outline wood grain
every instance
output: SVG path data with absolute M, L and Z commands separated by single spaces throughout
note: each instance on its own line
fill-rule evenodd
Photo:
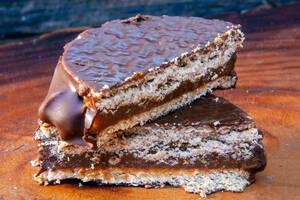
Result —
M 236 69 L 239 77 L 237 89 L 220 91 L 216 93 L 235 103 L 250 114 L 265 133 L 264 142 L 267 152 L 268 162 L 265 171 L 258 174 L 256 182 L 246 189 L 245 193 L 233 193 L 227 192 L 210 195 L 208 199 L 300 199 L 300 108 L 300 13 L 300 3 L 295 5 L 267 11 L 252 12 L 242 15 L 227 15 L 222 17 L 242 24 L 247 38 L 244 49 L 239 53 Z M 0 199 L 122 199 L 199 199 L 198 195 L 186 193 L 180 188 L 149 189 L 128 187 L 105 187 L 87 186 L 79 187 L 73 184 L 68 184 L 43 187 L 32 181 L 32 174 L 37 171 L 28 163 L 37 156 L 37 148 L 33 138 L 34 131 L 37 127 L 37 109 L 47 90 L 57 60 L 62 51 L 62 45 L 72 38 L 82 30 L 72 30 L 44 35 L 36 39 L 8 45 L 0 46 L 0 110 Z

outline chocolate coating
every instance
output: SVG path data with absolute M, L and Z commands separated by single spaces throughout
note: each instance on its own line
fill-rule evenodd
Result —
M 181 126 L 198 126 L 207 125 L 214 126 L 215 121 L 219 122 L 217 126 L 238 126 L 244 124 L 249 124 L 254 123 L 249 116 L 239 108 L 222 98 L 213 95 L 209 95 L 201 98 L 195 101 L 189 105 L 175 111 L 165 116 L 155 120 L 155 125 L 164 126 L 174 126 L 172 125 Z M 154 126 L 150 123 L 144 126 Z
M 39 118 L 44 122 L 54 125 L 59 131 L 62 139 L 66 140 L 70 139 L 75 136 L 82 137 L 84 132 L 85 128 L 90 126 L 92 122 L 89 118 L 93 118 L 93 114 L 92 109 L 86 107 L 83 102 L 82 98 L 77 93 L 70 79 L 66 73 L 64 73 L 61 63 L 59 62 L 56 68 L 48 93 L 46 97 L 42 103 L 39 109 Z
M 121 82 L 127 77 L 131 76 L 134 72 L 138 72 L 142 71 L 146 73 L 148 69 L 159 66 L 164 62 L 169 61 L 185 52 L 189 52 L 198 46 L 203 47 L 208 41 L 212 41 L 219 34 L 226 32 L 232 24 L 221 20 L 211 20 L 194 17 L 149 16 L 139 15 L 135 17 L 127 20 L 116 20 L 105 23 L 99 28 L 90 29 L 82 33 L 74 40 L 65 46 L 65 51 L 63 55 L 63 63 L 68 67 L 69 73 L 78 78 L 96 91 L 102 89 L 104 85 L 112 86 Z

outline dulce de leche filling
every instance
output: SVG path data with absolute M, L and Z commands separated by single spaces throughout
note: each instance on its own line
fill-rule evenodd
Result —
M 186 159 L 179 158 L 177 164 L 170 164 L 161 162 L 153 161 L 146 161 L 145 159 L 139 158 L 130 153 L 126 154 L 121 157 L 117 157 L 111 153 L 98 154 L 97 158 L 100 162 L 94 163 L 92 160 L 93 155 L 87 152 L 79 154 L 67 155 L 65 161 L 58 160 L 50 156 L 51 149 L 45 148 L 42 149 L 43 161 L 41 167 L 41 172 L 46 170 L 50 168 L 53 170 L 59 169 L 76 168 L 91 168 L 108 169 L 111 167 L 117 167 L 122 169 L 130 167 L 131 168 L 136 168 L 137 166 L 141 169 L 161 169 L 159 170 L 168 169 L 195 169 L 195 168 L 204 170 L 211 169 L 225 169 L 236 168 L 251 172 L 255 172 L 259 171 L 263 169 L 265 165 L 265 158 L 264 153 L 262 148 L 258 147 L 252 149 L 253 157 L 246 159 L 242 159 L 240 160 L 229 157 L 225 157 L 221 155 L 214 154 L 210 154 L 206 155 L 206 159 L 205 163 L 201 158 L 197 160 L 192 163 L 187 164 L 185 163 Z
M 186 81 L 181 83 L 179 87 L 178 87 L 172 92 L 166 95 L 163 100 L 154 101 L 156 100 L 152 100 L 154 99 L 143 102 L 143 104 L 133 104 L 119 107 L 116 111 L 112 112 L 106 113 L 101 112 L 101 110 L 98 111 L 96 117 L 95 115 L 94 121 L 90 129 L 90 133 L 96 134 L 104 130 L 109 127 L 114 125 L 123 120 L 130 119 L 133 115 L 137 115 L 142 113 L 147 112 L 154 108 L 170 102 L 170 101 L 179 97 L 186 93 L 191 92 L 197 89 L 205 86 L 205 84 L 210 82 L 212 78 L 215 74 L 219 77 L 225 76 L 230 74 L 233 70 L 236 56 L 234 55 L 226 65 L 223 70 L 218 69 L 214 69 L 206 76 L 202 78 L 196 82 Z

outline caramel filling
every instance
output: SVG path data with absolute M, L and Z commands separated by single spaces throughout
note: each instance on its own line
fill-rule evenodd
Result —
M 200 80 L 196 82 L 186 81 L 181 83 L 179 87 L 175 89 L 172 93 L 167 94 L 163 100 L 159 101 L 149 100 L 142 103 L 144 104 L 135 104 L 123 106 L 120 107 L 116 110 L 114 112 L 104 113 L 99 110 L 96 115 L 93 123 L 87 134 L 91 133 L 95 135 L 99 133 L 109 127 L 114 125 L 123 120 L 131 119 L 131 115 L 132 116 L 147 112 L 154 108 L 170 102 L 170 101 L 179 97 L 186 93 L 191 92 L 199 88 L 204 86 L 204 84 L 210 82 L 215 74 L 219 77 L 229 75 L 233 70 L 236 57 L 234 54 L 230 60 L 222 70 L 218 69 L 215 69 L 211 71 L 210 75 L 204 77 Z

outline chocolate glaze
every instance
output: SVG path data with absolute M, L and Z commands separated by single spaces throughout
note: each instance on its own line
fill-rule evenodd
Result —
M 231 23 L 218 20 L 207 20 L 202 18 L 190 17 L 178 17 L 162 16 L 160 17 L 139 15 L 127 20 L 116 20 L 106 23 L 99 28 L 90 29 L 82 33 L 74 40 L 65 46 L 65 50 L 58 64 L 47 96 L 40 107 L 39 112 L 39 116 L 42 121 L 53 125 L 57 127 L 63 140 L 73 139 L 74 136 L 84 137 L 85 141 L 94 143 L 96 134 L 108 127 L 133 115 L 148 111 L 152 108 L 167 102 L 176 97 L 180 96 L 186 91 L 190 91 L 211 80 L 209 75 L 196 83 L 187 82 L 182 84 L 179 90 L 175 91 L 160 102 L 145 102 L 145 105 L 141 107 L 134 105 L 117 110 L 115 115 L 104 113 L 96 110 L 94 103 L 94 99 L 89 93 L 92 89 L 95 91 L 105 90 L 102 86 L 108 86 L 112 88 L 123 84 L 126 77 L 132 76 L 135 72 L 139 72 L 134 77 L 138 78 L 145 75 L 149 69 L 158 66 L 166 66 L 161 62 L 168 61 L 179 56 L 184 52 L 189 52 L 197 46 L 202 47 L 209 41 L 213 41 L 218 33 L 223 33 L 228 30 Z M 211 76 L 215 74 L 222 76 L 227 76 L 232 73 L 235 59 L 234 54 L 229 62 L 223 71 L 214 71 Z
M 252 151 L 253 155 L 250 159 L 233 159 L 230 155 L 212 154 L 203 155 L 203 157 L 192 164 L 187 164 L 187 160 L 179 159 L 177 164 L 171 166 L 166 163 L 162 163 L 151 161 L 146 161 L 133 155 L 125 152 L 117 164 L 113 165 L 109 164 L 109 158 L 117 156 L 112 153 L 99 153 L 102 151 L 96 150 L 91 150 L 87 148 L 86 152 L 79 154 L 75 154 L 65 155 L 65 160 L 60 160 L 55 156 L 50 156 L 52 146 L 43 146 L 40 150 L 42 164 L 41 167 L 43 172 L 49 168 L 54 169 L 85 167 L 89 168 L 92 164 L 96 167 L 103 169 L 107 168 L 111 166 L 117 167 L 158 168 L 198 168 L 202 169 L 229 168 L 239 168 L 251 172 L 256 172 L 262 170 L 266 164 L 266 160 L 262 146 L 257 145 Z M 168 130 L 175 127 L 179 128 L 178 131 L 182 131 L 182 134 L 185 134 L 185 128 L 192 126 L 200 129 L 208 126 L 213 128 L 214 132 L 211 136 L 221 134 L 220 130 L 225 126 L 230 128 L 233 131 L 241 131 L 246 130 L 250 127 L 255 127 L 254 123 L 248 115 L 239 108 L 222 98 L 211 95 L 200 98 L 193 103 L 143 126 L 137 126 L 120 135 L 120 140 L 125 140 L 133 134 L 137 133 L 148 132 L 150 127 L 154 131 L 158 129 L 164 129 Z M 169 144 L 170 148 L 179 148 L 184 151 L 184 149 L 189 147 L 182 144 L 175 144 Z M 100 161 L 96 163 L 92 161 L 95 153 Z M 217 121 L 221 122 L 217 126 L 213 123 Z M 71 148 L 77 148 L 75 146 Z M 154 154 L 157 152 L 151 152 Z
M 213 41 L 216 36 L 225 32 L 233 25 L 231 23 L 219 20 L 211 20 L 195 17 L 147 16 L 139 15 L 127 20 L 116 20 L 105 23 L 99 28 L 90 29 L 79 35 L 79 37 L 66 45 L 63 57 L 63 62 L 68 68 L 68 72 L 73 75 L 78 77 L 90 87 L 97 91 L 101 89 L 105 85 L 111 86 L 122 83 L 125 78 L 133 75 L 133 73 L 142 71 L 146 74 L 148 69 L 159 66 L 164 62 L 179 56 L 185 52 L 189 52 L 198 46 L 202 47 L 209 41 Z
M 82 97 L 78 95 L 74 86 L 71 80 L 68 76 L 64 71 L 60 62 L 59 62 L 55 70 L 48 93 L 45 99 L 42 103 L 39 109 L 39 118 L 44 122 L 54 125 L 59 131 L 60 135 L 62 139 L 67 140 L 71 139 L 75 136 L 82 137 L 86 126 L 87 129 L 91 126 L 94 115 L 93 109 L 88 107 L 84 105 Z
M 193 126 L 197 127 L 207 125 L 215 127 L 228 126 L 238 126 L 245 125 L 254 123 L 249 116 L 239 108 L 223 98 L 214 96 L 215 95 L 211 95 L 200 98 L 189 105 L 175 111 L 169 114 L 154 121 L 155 123 L 146 124 L 143 126 L 159 126 L 163 127 L 176 126 Z M 216 121 L 219 122 L 217 125 L 213 125 Z

